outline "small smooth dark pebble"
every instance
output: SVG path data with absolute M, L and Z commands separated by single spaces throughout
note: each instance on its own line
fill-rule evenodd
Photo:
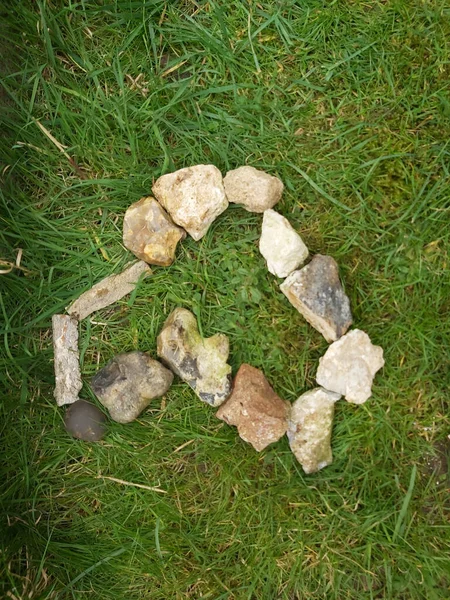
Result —
M 98 408 L 94 405 L 84 400 L 79 400 L 67 407 L 64 420 L 66 430 L 74 437 L 86 441 L 98 441 L 102 439 L 106 432 L 106 415 Z

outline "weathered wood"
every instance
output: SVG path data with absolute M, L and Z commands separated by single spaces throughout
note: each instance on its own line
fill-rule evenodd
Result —
M 97 310 L 107 307 L 133 291 L 142 273 L 148 275 L 152 273 L 149 267 L 144 261 L 139 261 L 126 269 L 120 274 L 110 276 L 102 280 L 84 293 L 66 309 L 69 315 L 81 320 Z
M 78 395 L 82 387 L 81 375 L 79 364 L 78 337 L 78 321 L 74 318 L 67 315 L 56 314 L 52 316 L 53 338 L 54 353 L 55 387 L 54 394 L 58 407 L 67 404 L 71 404 L 78 400 Z

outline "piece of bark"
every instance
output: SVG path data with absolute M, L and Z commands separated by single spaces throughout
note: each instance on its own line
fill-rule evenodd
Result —
M 54 396 L 58 406 L 75 403 L 78 399 L 78 395 L 82 387 L 81 375 L 79 364 L 78 337 L 78 321 L 74 318 L 67 315 L 61 315 L 57 314 L 52 317 L 54 355 L 55 385 Z
M 125 269 L 121 274 L 110 276 L 102 280 L 84 293 L 66 309 L 69 315 L 81 320 L 97 310 L 107 307 L 133 291 L 142 273 L 147 275 L 151 274 L 151 270 L 144 261 L 140 261 Z

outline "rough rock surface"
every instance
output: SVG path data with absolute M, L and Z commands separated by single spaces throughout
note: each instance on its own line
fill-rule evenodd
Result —
M 304 317 L 311 325 L 323 335 L 328 342 L 336 341 L 345 333 L 352 323 L 352 318 L 349 300 L 344 292 L 339 279 L 338 265 L 331 256 L 315 255 L 311 262 L 300 270 L 294 272 L 281 284 L 280 289 L 287 297 L 291 303 Z
M 176 308 L 168 317 L 157 339 L 157 353 L 174 372 L 193 389 L 201 400 L 213 406 L 219 406 L 229 396 L 231 389 L 231 368 L 227 363 L 229 351 L 229 341 L 225 335 L 219 334 L 203 339 L 198 332 L 196 317 L 189 311 L 182 308 Z
M 304 263 L 309 253 L 299 234 L 293 228 L 287 219 L 272 209 L 264 211 L 261 236 L 259 243 L 259 248 L 261 253 L 266 260 L 268 269 L 271 273 L 281 278 L 286 277 Z
M 153 197 L 144 197 L 129 207 L 125 213 L 123 229 L 123 245 L 132 252 L 138 258 L 150 264 L 165 266 L 171 265 L 175 257 L 175 251 L 178 242 L 186 237 L 185 231 L 174 224 L 166 212 Z
M 75 403 L 78 399 L 78 394 L 82 387 L 82 383 L 79 362 L 78 339 L 78 321 L 70 316 L 55 314 L 52 319 L 54 357 L 55 385 L 54 396 L 58 406 Z
M 228 400 L 217 411 L 216 416 L 230 425 L 236 425 L 240 436 L 245 441 L 250 443 L 259 452 L 270 444 L 280 439 L 286 431 L 290 405 L 287 401 L 281 399 L 274 391 L 261 371 L 247 364 L 242 364 L 234 380 L 232 393 Z
M 250 166 L 243 166 L 233 170 L 229 171 L 224 178 L 224 185 L 226 194 L 229 202 L 240 204 L 249 212 L 261 213 L 271 208 L 280 200 L 284 187 L 282 181 L 276 177 Z
M 293 403 L 291 413 L 288 422 L 287 434 L 290 446 L 295 456 L 307 474 L 313 473 L 332 463 L 332 452 L 330 443 L 331 437 L 335 402 L 342 396 L 321 388 L 317 388 L 303 394 Z
M 152 399 L 159 397 L 167 392 L 173 382 L 173 374 L 157 361 L 151 358 L 149 354 L 138 351 L 119 354 L 103 367 L 92 379 L 92 389 L 100 401 L 109 411 L 112 419 L 120 423 L 127 423 L 133 421 L 148 405 Z
M 351 331 L 330 346 L 324 356 L 320 358 L 316 379 L 317 383 L 327 389 L 345 396 L 347 401 L 358 404 L 364 403 L 371 395 L 371 387 L 376 372 L 384 366 L 383 348 L 372 344 L 368 335 L 363 331 L 356 329 Z
M 106 418 L 105 414 L 96 406 L 84 400 L 79 400 L 69 406 L 66 411 L 64 421 L 66 430 L 74 437 L 86 441 L 97 441 L 101 440 L 106 432 L 105 422 Z
M 182 227 L 196 240 L 202 239 L 211 224 L 229 205 L 226 197 L 221 173 L 214 165 L 197 165 L 181 169 L 172 173 L 161 176 L 153 186 L 153 193 L 162 206 L 168 211 L 174 222 Z
M 110 276 L 102 280 L 84 293 L 66 309 L 69 314 L 81 320 L 96 311 L 106 307 L 119 300 L 126 295 L 133 291 L 139 279 L 142 274 L 148 275 L 152 273 L 146 262 L 140 261 L 127 268 L 120 274 Z

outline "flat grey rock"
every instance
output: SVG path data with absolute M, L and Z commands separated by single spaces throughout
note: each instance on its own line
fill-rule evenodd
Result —
M 69 314 L 77 319 L 81 320 L 93 313 L 112 304 L 133 291 L 141 275 L 146 276 L 152 273 L 149 267 L 144 261 L 139 261 L 128 267 L 122 273 L 107 277 L 96 284 L 89 290 L 84 293 L 66 309 Z
M 261 213 L 268 209 L 271 209 L 281 198 L 284 186 L 280 179 L 265 172 L 257 169 L 251 166 L 242 166 L 238 168 L 227 172 L 224 178 L 224 185 L 226 194 L 229 202 L 242 205 L 247 211 L 252 212 Z
M 127 423 L 133 421 L 149 404 L 152 400 L 165 394 L 169 389 L 173 380 L 173 373 L 148 354 L 140 351 L 126 353 L 119 354 L 103 367 L 93 378 L 91 383 L 93 391 L 102 404 L 108 409 L 112 419 L 120 423 Z
M 139 258 L 149 264 L 164 266 L 171 265 L 175 257 L 175 253 L 178 242 L 186 237 L 185 231 L 173 223 L 171 218 L 155 199 L 151 197 L 144 197 L 129 207 L 125 214 L 123 228 L 123 245 Z
M 335 403 L 342 396 L 321 388 L 317 388 L 303 394 L 293 403 L 288 421 L 287 435 L 291 449 L 303 468 L 304 472 L 308 474 L 316 472 L 332 463 L 331 437 L 334 413 Z
M 196 318 L 191 312 L 183 308 L 176 308 L 168 317 L 157 339 L 157 352 L 159 357 L 184 381 L 193 389 L 201 400 L 213 406 L 218 406 L 227 399 L 231 390 L 231 367 L 227 363 L 229 352 L 229 341 L 225 335 L 219 334 L 203 339 L 198 331 Z
M 54 396 L 58 406 L 75 403 L 78 399 L 78 395 L 82 387 L 82 383 L 79 362 L 78 337 L 78 321 L 70 316 L 55 314 L 52 318 L 55 380 Z
M 205 235 L 212 222 L 229 206 L 225 193 L 222 176 L 219 170 L 214 165 L 197 165 L 181 169 L 172 173 L 161 176 L 154 184 L 152 190 L 157 199 L 170 215 L 175 223 L 179 225 L 191 235 L 194 240 L 199 240 Z
M 266 260 L 268 270 L 273 274 L 281 278 L 286 277 L 305 262 L 309 253 L 307 248 L 300 236 L 294 229 L 287 219 L 272 209 L 264 211 L 262 229 L 259 245 L 260 252 Z
M 300 270 L 295 271 L 281 284 L 280 288 L 292 304 L 316 330 L 320 332 L 328 342 L 336 341 L 347 331 L 352 322 L 352 318 L 349 299 L 343 290 L 339 277 L 338 265 L 331 256 L 315 255 L 311 262 Z
M 376 372 L 384 366 L 383 350 L 380 346 L 376 346 L 372 344 L 368 335 L 360 330 L 354 329 L 337 341 L 330 345 L 324 356 L 320 358 L 316 378 L 318 384 L 329 390 L 343 395 L 348 402 L 359 404 L 364 403 L 371 395 L 371 388 Z

